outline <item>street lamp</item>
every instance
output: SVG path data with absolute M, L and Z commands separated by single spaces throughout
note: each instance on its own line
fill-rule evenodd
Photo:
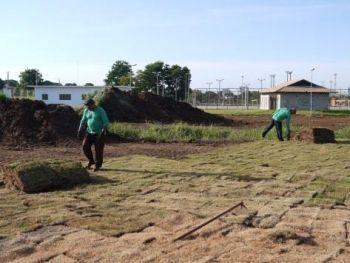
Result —
M 316 68 L 312 68 L 310 71 L 311 78 L 310 87 L 310 116 L 312 115 L 313 103 L 312 92 L 313 72 L 315 69 Z
M 225 79 L 216 79 L 216 82 L 217 80 L 219 85 L 218 92 L 218 104 L 220 101 L 220 86 L 221 82 Z
M 133 66 L 137 66 L 137 64 L 132 64 L 134 65 L 130 65 L 129 79 L 129 85 L 131 88 L 131 84 L 132 80 L 131 78 L 132 68 Z
M 256 80 L 260 81 L 260 85 L 261 83 L 260 87 L 261 89 L 260 90 L 260 94 L 262 91 L 263 85 L 263 81 L 265 81 L 265 78 L 259 78 Z
M 157 89 L 156 92 L 157 90 L 157 95 L 159 95 L 159 87 L 158 80 L 160 73 L 161 72 L 154 72 L 152 73 L 156 75 L 156 85 Z
M 210 103 L 210 88 L 213 83 L 214 82 L 206 82 L 206 83 L 208 86 L 208 103 Z

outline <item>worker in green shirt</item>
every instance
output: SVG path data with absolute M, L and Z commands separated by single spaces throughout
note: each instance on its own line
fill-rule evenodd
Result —
M 287 136 L 288 141 L 290 139 L 290 135 L 291 129 L 290 130 L 291 119 L 291 115 L 296 113 L 296 109 L 294 108 L 289 108 L 291 109 L 285 108 L 280 108 L 273 113 L 271 122 L 264 130 L 262 134 L 263 139 L 269 131 L 275 126 L 277 132 L 277 136 L 280 141 L 283 141 L 282 122 L 284 120 L 286 120 Z
M 85 167 L 89 169 L 94 165 L 94 171 L 98 171 L 101 167 L 103 162 L 103 154 L 105 142 L 105 135 L 109 121 L 107 115 L 105 111 L 102 107 L 96 105 L 95 101 L 91 99 L 86 101 L 85 106 L 87 107 L 84 111 L 80 124 L 78 132 L 78 136 L 80 139 L 83 138 L 83 149 L 84 153 L 88 160 L 88 165 Z M 91 149 L 92 145 L 96 146 L 95 147 L 95 161 Z

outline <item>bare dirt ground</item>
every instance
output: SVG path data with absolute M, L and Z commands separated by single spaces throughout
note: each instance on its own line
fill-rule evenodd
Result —
M 189 154 L 206 152 L 221 146 L 232 144 L 231 142 L 202 142 L 198 143 L 107 143 L 105 149 L 105 158 L 117 157 L 136 154 L 159 157 L 174 159 L 179 159 Z M 10 146 L 4 146 L 0 144 L 0 150 L 1 156 L 0 161 L 0 165 L 4 165 L 21 160 L 35 160 L 55 158 L 66 159 L 81 161 L 86 161 L 82 151 L 80 143 L 72 144 L 68 147 L 49 147 L 41 146 L 25 148 L 18 148 Z
M 349 159 L 350 145 L 346 143 L 319 145 L 291 142 L 260 141 L 217 147 L 224 145 L 211 144 L 129 144 L 111 145 L 107 147 L 107 159 L 103 171 L 91 174 L 94 183 L 66 190 L 30 195 L 10 191 L 0 185 L 0 262 L 305 262 L 350 262 L 350 163 Z M 27 158 L 83 158 L 78 148 L 39 148 L 35 150 L 17 151 L 1 148 L 2 163 Z M 183 240 L 173 241 L 178 236 L 242 200 L 247 208 L 238 209 L 194 233 Z

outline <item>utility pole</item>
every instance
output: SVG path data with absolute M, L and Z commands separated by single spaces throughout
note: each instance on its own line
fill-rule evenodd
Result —
M 336 83 L 337 79 L 337 73 L 334 73 L 334 89 L 336 89 L 336 87 L 337 81 Z
M 210 88 L 213 83 L 214 82 L 206 82 L 206 83 L 208 86 L 208 103 L 207 104 L 211 103 L 210 102 Z
M 216 82 L 217 80 L 219 85 L 218 92 L 218 105 L 220 101 L 220 90 L 221 82 L 225 79 L 216 79 Z
M 156 75 L 156 90 L 158 96 L 159 94 L 159 83 L 158 79 L 160 74 L 160 72 L 154 72 L 152 73 Z
M 244 87 L 245 95 L 245 108 L 247 109 L 249 108 L 248 101 L 248 93 L 249 95 L 248 90 L 249 92 L 248 86 L 251 84 L 244 84 L 243 87 Z
M 270 76 L 271 80 L 271 88 L 275 86 L 275 77 L 276 75 L 275 74 L 271 74 Z
M 131 88 L 132 80 L 132 68 L 133 66 L 137 66 L 137 64 L 132 64 L 134 65 L 130 65 L 129 80 L 129 85 Z
M 165 88 L 164 75 L 162 77 L 162 95 L 164 98 L 165 92 Z
M 293 72 L 294 71 L 286 71 L 287 77 L 287 81 L 291 80 L 291 76 Z
M 260 94 L 262 91 L 263 85 L 263 81 L 265 81 L 265 78 L 259 78 L 256 80 L 260 81 Z

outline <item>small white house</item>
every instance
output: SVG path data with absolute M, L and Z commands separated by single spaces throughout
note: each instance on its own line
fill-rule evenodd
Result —
M 283 107 L 288 107 L 286 108 L 294 107 L 298 109 L 298 110 L 302 109 L 306 110 L 311 108 L 315 110 L 324 109 L 328 109 L 329 102 L 329 98 L 330 90 L 326 88 L 311 82 L 304 79 L 299 80 L 290 80 L 286 82 L 271 88 L 262 90 L 262 93 L 260 97 L 260 109 L 277 109 Z
M 72 107 L 78 107 L 83 105 L 86 99 L 88 94 L 92 94 L 96 92 L 102 91 L 104 89 L 108 86 L 52 86 L 54 85 L 48 86 L 43 86 L 39 85 L 37 86 L 27 86 L 30 88 L 34 88 L 35 100 L 40 100 L 48 104 L 64 104 L 68 105 Z M 124 91 L 130 91 L 132 87 L 128 86 L 112 86 Z
M 7 84 L 5 84 L 3 88 L 3 92 L 5 96 L 9 98 L 13 98 L 13 87 L 12 87 Z
M 97 92 L 102 90 L 106 87 L 102 86 L 27 86 L 30 88 L 34 88 L 35 99 L 40 100 L 48 104 L 65 104 L 74 107 L 78 107 L 83 105 L 86 99 L 88 94 L 92 94 L 97 91 Z

